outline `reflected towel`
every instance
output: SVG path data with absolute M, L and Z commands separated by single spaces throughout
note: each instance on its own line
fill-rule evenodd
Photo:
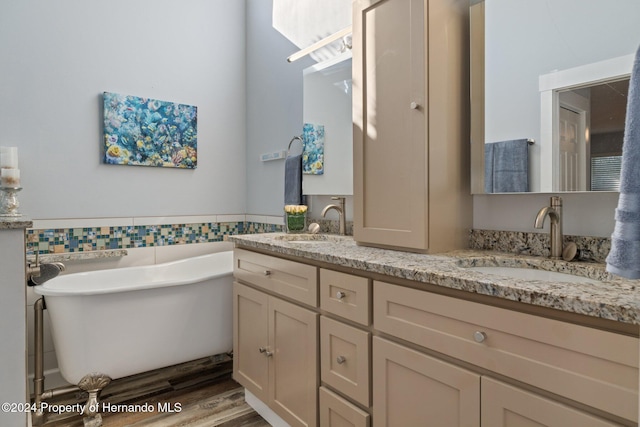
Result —
M 485 193 L 529 192 L 528 167 L 528 143 L 527 139 L 519 139 L 485 144 Z
M 640 167 L 640 105 L 640 48 L 637 49 L 629 87 L 622 157 L 619 200 L 615 215 L 616 224 L 611 239 L 611 250 L 606 260 L 607 264 L 606 271 L 631 279 L 640 279 Z
M 300 205 L 302 201 L 302 154 L 287 157 L 285 161 L 284 184 L 284 205 Z

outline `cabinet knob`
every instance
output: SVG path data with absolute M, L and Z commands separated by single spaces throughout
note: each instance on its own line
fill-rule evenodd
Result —
M 410 104 L 410 108 L 413 109 L 418 109 L 420 105 L 416 102 L 411 102 Z
M 265 347 L 260 347 L 259 350 L 259 352 L 263 354 L 267 357 L 271 357 L 273 354 L 274 353 L 270 351 Z
M 342 300 L 345 296 L 346 298 L 346 293 L 342 291 L 338 291 L 336 294 L 336 298 L 340 300 Z
M 346 358 L 343 356 L 339 356 L 336 358 L 336 362 L 339 364 L 342 364 L 346 362 Z
M 265 276 L 270 276 L 272 273 L 272 271 L 270 270 L 265 270 L 264 273 Z
M 473 336 L 475 341 L 478 343 L 481 343 L 485 341 L 487 337 L 486 333 L 480 331 L 476 331 Z

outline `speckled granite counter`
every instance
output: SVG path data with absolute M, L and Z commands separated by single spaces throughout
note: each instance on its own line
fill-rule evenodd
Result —
M 290 241 L 285 239 L 296 238 L 282 233 L 229 236 L 229 240 L 242 247 L 266 250 L 271 252 L 385 275 L 508 300 L 636 325 L 640 325 L 640 282 L 621 279 L 606 273 L 603 264 L 555 261 L 545 258 L 517 255 L 488 251 L 458 251 L 445 254 L 427 255 L 358 246 L 351 237 L 331 235 L 320 241 Z M 526 267 L 574 274 L 599 280 L 595 283 L 573 283 L 515 279 L 472 271 L 466 268 L 473 266 L 501 266 Z
M 6 218 L 0 218 L 0 229 L 13 229 L 28 228 L 32 227 L 32 221 L 27 219 L 23 217 L 8 217 Z
M 117 249 L 115 250 L 104 250 L 81 252 L 69 252 L 57 254 L 47 254 L 39 255 L 39 262 L 44 263 L 53 262 L 83 261 L 110 258 L 127 256 L 128 252 L 124 249 Z M 36 259 L 35 255 L 27 255 L 27 261 L 32 262 Z

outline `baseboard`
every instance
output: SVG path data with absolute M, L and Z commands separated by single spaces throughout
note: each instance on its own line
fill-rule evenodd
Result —
M 274 412 L 264 403 L 249 391 L 245 387 L 245 400 L 249 406 L 250 406 L 263 418 L 273 427 L 289 427 L 291 426 L 287 423 Z

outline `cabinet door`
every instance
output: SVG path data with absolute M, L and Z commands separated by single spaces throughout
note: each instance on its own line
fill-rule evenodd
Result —
M 481 410 L 482 426 L 493 427 L 610 427 L 617 425 L 564 405 L 490 378 L 482 377 L 482 406 Z
M 477 374 L 381 338 L 373 337 L 373 420 L 377 426 L 395 427 L 418 426 L 422 425 L 456 427 L 457 426 L 480 427 L 480 376 Z
M 311 311 L 273 297 L 269 301 L 269 339 L 273 352 L 269 373 L 269 406 L 292 427 L 303 426 L 317 426 L 317 420 L 318 358 L 318 314 Z
M 269 353 L 267 322 L 268 314 L 268 295 L 235 282 L 233 286 L 233 297 L 234 322 L 233 345 L 234 349 L 233 368 L 234 379 L 250 391 L 259 399 L 265 402 L 269 401 L 267 393 Z
M 426 135 L 427 108 L 425 108 L 425 0 L 356 0 L 354 4 L 353 33 L 354 205 L 354 237 L 356 241 L 375 245 L 394 246 L 423 250 L 427 248 L 426 230 L 427 176 L 426 166 L 428 158 Z

